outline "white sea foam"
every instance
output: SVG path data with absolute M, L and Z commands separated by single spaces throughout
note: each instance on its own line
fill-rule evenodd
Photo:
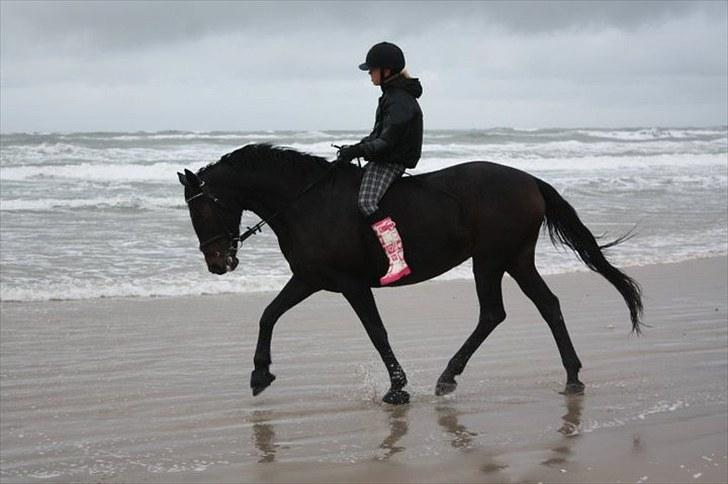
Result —
M 152 278 L 129 281 L 102 282 L 80 278 L 68 279 L 58 283 L 39 281 L 21 286 L 14 286 L 4 279 L 0 285 L 0 299 L 7 301 L 77 300 L 116 297 L 159 297 L 224 294 L 275 291 L 279 291 L 291 277 L 287 275 L 244 277 L 231 275 L 223 278 L 202 278 L 198 275 L 175 281 L 164 280 Z
M 192 160 L 206 163 L 218 159 L 222 154 L 235 148 L 237 144 L 232 144 L 228 147 L 201 144 L 197 145 L 186 145 L 164 148 L 144 148 L 140 147 L 126 148 L 119 147 L 97 148 L 60 143 L 37 147 L 17 146 L 5 147 L 2 151 L 2 166 L 6 168 L 18 166 L 44 164 L 42 166 L 75 163 L 88 162 L 107 165 L 112 164 L 135 162 L 140 164 L 147 163 L 178 160 L 183 163 Z
M 0 155 L 1 264 L 0 297 L 5 300 L 81 299 L 101 297 L 162 296 L 278 290 L 291 274 L 270 230 L 250 240 L 241 252 L 241 267 L 233 274 L 217 277 L 210 275 L 196 250 L 197 242 L 175 173 L 185 168 L 196 170 L 246 143 L 266 141 L 332 159 L 335 151 L 330 144 L 351 144 L 368 133 L 362 131 L 212 132 L 169 132 L 151 133 L 3 134 Z M 678 261 L 728 253 L 728 132 L 725 127 L 712 128 L 624 129 L 519 129 L 501 128 L 479 131 L 427 131 L 422 159 L 414 173 L 428 172 L 470 160 L 489 160 L 527 171 L 551 183 L 571 203 L 594 233 L 608 232 L 613 239 L 636 225 L 638 236 L 608 253 L 617 267 Z M 537 264 L 543 274 L 589 270 L 569 250 L 556 250 L 544 239 L 538 243 Z M 471 263 L 466 263 L 439 277 L 445 279 L 472 279 Z M 252 225 L 258 219 L 246 213 L 243 226 Z
M 119 164 L 97 163 L 87 163 L 59 165 L 35 165 L 0 168 L 0 180 L 11 181 L 66 179 L 117 182 L 125 181 L 148 182 L 176 182 L 177 178 L 176 172 L 180 171 L 186 168 L 197 170 L 207 163 L 197 162 L 185 165 L 178 163 L 163 162 L 146 165 L 126 163 Z
M 668 154 L 648 156 L 584 156 L 576 158 L 565 157 L 561 158 L 545 159 L 537 157 L 532 158 L 522 155 L 517 158 L 500 157 L 497 153 L 473 153 L 467 156 L 458 155 L 445 159 L 438 157 L 431 157 L 426 154 L 412 173 L 423 173 L 478 159 L 490 161 L 531 172 L 554 171 L 589 172 L 600 170 L 606 170 L 617 174 L 624 169 L 645 169 L 650 170 L 663 167 L 696 167 L 705 166 L 728 167 L 728 155 L 724 154 Z
M 262 138 L 267 138 L 271 134 L 259 133 L 229 133 L 227 132 L 221 133 L 189 132 L 191 133 L 158 133 L 136 134 L 129 134 L 110 136 L 108 140 L 125 141 L 156 140 L 158 141 L 169 140 L 173 141 L 204 140 L 212 141 L 217 140 L 256 140 Z M 98 139 L 93 137 L 85 137 L 81 135 L 72 137 L 75 139 Z
M 155 197 L 131 195 L 126 196 L 62 199 L 53 198 L 43 199 L 17 199 L 0 201 L 0 211 L 45 211 L 63 209 L 91 208 L 96 209 L 141 209 L 145 210 L 166 209 L 184 209 L 186 206 L 181 196 L 169 197 Z
M 116 182 L 125 181 L 170 183 L 176 181 L 176 172 L 185 169 L 197 170 L 208 163 L 204 161 L 194 161 L 189 163 L 179 162 L 158 162 L 149 164 L 129 163 L 90 163 L 86 162 L 75 164 L 13 166 L 0 168 L 0 181 L 12 181 L 66 179 Z M 481 152 L 481 159 L 489 159 L 498 163 L 527 171 L 557 171 L 586 172 L 598 170 L 608 170 L 614 172 L 625 169 L 652 169 L 664 167 L 696 167 L 707 166 L 728 167 L 727 154 L 696 154 L 643 156 L 623 157 L 595 156 L 554 159 L 500 158 Z M 455 156 L 448 158 L 432 158 L 425 155 L 414 173 L 423 173 L 440 169 L 476 159 L 478 152 L 470 156 Z
M 646 129 L 630 130 L 576 130 L 576 133 L 596 138 L 608 138 L 617 140 L 634 141 L 649 141 L 667 139 L 684 139 L 705 136 L 713 136 L 721 134 L 728 135 L 725 130 L 715 129 L 673 129 L 647 128 Z
M 423 154 L 431 156 L 453 156 L 461 159 L 467 157 L 474 159 L 492 158 L 549 160 L 567 158 L 575 159 L 592 157 L 609 158 L 618 157 L 631 158 L 635 157 L 701 155 L 706 154 L 723 154 L 728 147 L 724 141 L 704 141 L 687 143 L 675 142 L 666 142 L 639 145 L 610 142 L 587 143 L 573 140 L 542 143 L 499 143 L 487 144 L 456 143 L 446 144 L 428 143 L 423 146 Z
M 199 270 L 188 273 L 182 278 L 168 279 L 157 277 L 142 277 L 132 280 L 121 280 L 105 278 L 86 278 L 82 275 L 61 278 L 53 283 L 43 279 L 33 282 L 23 281 L 20 285 L 5 277 L 0 283 L 0 300 L 11 301 L 73 300 L 107 297 L 161 297 L 279 291 L 290 278 L 290 272 L 284 264 L 270 266 L 267 274 L 248 275 L 240 270 L 221 277 L 208 275 L 200 258 Z M 680 252 L 665 256 L 658 250 L 651 253 L 647 249 L 651 246 L 670 246 L 667 242 L 661 243 L 654 241 L 640 241 L 640 250 L 633 254 L 610 256 L 610 260 L 621 269 L 652 264 L 681 262 L 703 257 L 728 255 L 728 246 L 717 240 L 713 248 L 687 247 Z M 589 272 L 588 268 L 572 254 L 542 245 L 538 249 L 537 266 L 542 275 L 564 274 L 574 272 Z M 434 279 L 439 281 L 473 280 L 471 260 Z M 254 258 L 248 257 L 245 263 L 250 263 Z

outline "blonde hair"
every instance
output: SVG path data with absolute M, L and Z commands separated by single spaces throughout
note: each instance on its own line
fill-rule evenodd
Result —
M 412 78 L 407 69 L 402 69 L 400 72 L 401 77 L 402 77 L 406 79 L 410 79 Z

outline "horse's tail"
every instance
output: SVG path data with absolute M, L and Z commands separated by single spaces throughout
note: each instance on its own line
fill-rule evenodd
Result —
M 629 308 L 633 332 L 640 333 L 643 324 L 641 320 L 643 308 L 640 286 L 637 282 L 612 265 L 603 254 L 602 249 L 613 246 L 629 238 L 622 237 L 610 243 L 599 246 L 594 236 L 579 218 L 574 208 L 549 184 L 536 178 L 539 189 L 545 201 L 545 220 L 551 241 L 554 245 L 558 242 L 572 249 L 590 269 L 602 275 L 619 291 Z

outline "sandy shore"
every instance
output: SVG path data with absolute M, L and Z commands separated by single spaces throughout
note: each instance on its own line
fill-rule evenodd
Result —
M 272 370 L 279 379 L 261 395 L 253 399 L 248 386 L 259 316 L 273 294 L 0 304 L 0 479 L 3 483 L 22 482 L 522 482 L 726 482 L 728 478 L 728 269 L 725 257 L 627 269 L 644 286 L 647 329 L 643 337 L 630 336 L 627 310 L 616 291 L 597 274 L 583 273 L 547 277 L 550 287 L 559 296 L 569 330 L 584 367 L 581 378 L 588 387 L 582 398 L 558 395 L 565 380 L 558 353 L 547 326 L 512 281 L 506 280 L 504 293 L 508 317 L 473 358 L 454 395 L 434 397 L 434 383 L 447 362 L 474 327 L 477 306 L 472 282 L 429 282 L 415 287 L 375 292 L 393 347 L 409 376 L 412 403 L 396 408 L 379 402 L 389 383 L 384 368 L 352 311 L 338 294 L 317 294 L 284 316 L 275 331 Z

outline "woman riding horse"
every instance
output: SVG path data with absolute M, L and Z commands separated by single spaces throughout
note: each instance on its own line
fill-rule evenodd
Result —
M 379 210 L 379 203 L 393 182 L 402 176 L 406 168 L 415 168 L 421 154 L 423 127 L 422 112 L 417 100 L 422 94 L 422 87 L 418 79 L 410 78 L 405 69 L 405 59 L 402 50 L 392 43 L 382 42 L 373 46 L 368 52 L 365 62 L 359 65 L 360 69 L 369 72 L 373 85 L 381 87 L 383 94 L 379 99 L 374 128 L 371 133 L 357 144 L 344 146 L 339 150 L 338 159 L 347 163 L 355 158 L 362 157 L 367 161 L 358 194 L 358 208 L 374 231 L 389 260 L 388 272 L 379 280 L 382 286 L 390 284 L 412 273 L 405 260 L 402 239 L 392 218 Z
M 291 269 L 291 279 L 262 313 L 250 383 L 254 395 L 258 395 L 276 379 L 271 372 L 271 340 L 275 323 L 287 311 L 321 289 L 343 294 L 356 313 L 388 370 L 391 386 L 382 400 L 394 404 L 408 403 L 407 378 L 392 349 L 372 293 L 371 287 L 410 285 L 435 277 L 471 258 L 480 312 L 475 329 L 451 359 L 437 381 L 435 391 L 438 396 L 452 392 L 472 355 L 506 316 L 500 287 L 505 273 L 510 274 L 526 295 L 533 301 L 554 336 L 567 376 L 564 393 L 581 393 L 585 388 L 578 375 L 582 366 L 567 331 L 558 299 L 550 290 L 535 267 L 535 247 L 544 224 L 552 241 L 570 247 L 588 267 L 602 275 L 620 292 L 629 309 L 633 330 L 639 333 L 643 306 L 639 284 L 608 261 L 602 251 L 627 239 L 623 237 L 601 246 L 570 204 L 548 183 L 519 170 L 485 161 L 464 163 L 404 180 L 391 187 L 407 167 L 413 168 L 421 157 L 422 113 L 416 99 L 423 93 L 419 82 L 404 73 L 404 56 L 397 46 L 385 42 L 373 46 L 360 68 L 369 71 L 373 83 L 383 88 L 372 133 L 357 144 L 340 148 L 338 161 L 346 164 L 336 169 L 325 159 L 266 144 L 250 144 L 232 152 L 197 172 L 179 173 L 191 219 L 209 270 L 219 275 L 236 269 L 238 245 L 265 224 L 269 224 Z M 251 210 L 264 219 L 241 235 L 239 229 L 243 210 Z M 403 234 L 407 237 L 409 265 L 405 261 L 401 237 L 392 216 L 397 219 Z M 347 163 L 356 157 L 363 157 L 369 162 L 363 170 Z M 367 224 L 357 216 L 357 210 L 365 215 Z M 320 227 L 333 227 L 337 230 L 316 230 Z

